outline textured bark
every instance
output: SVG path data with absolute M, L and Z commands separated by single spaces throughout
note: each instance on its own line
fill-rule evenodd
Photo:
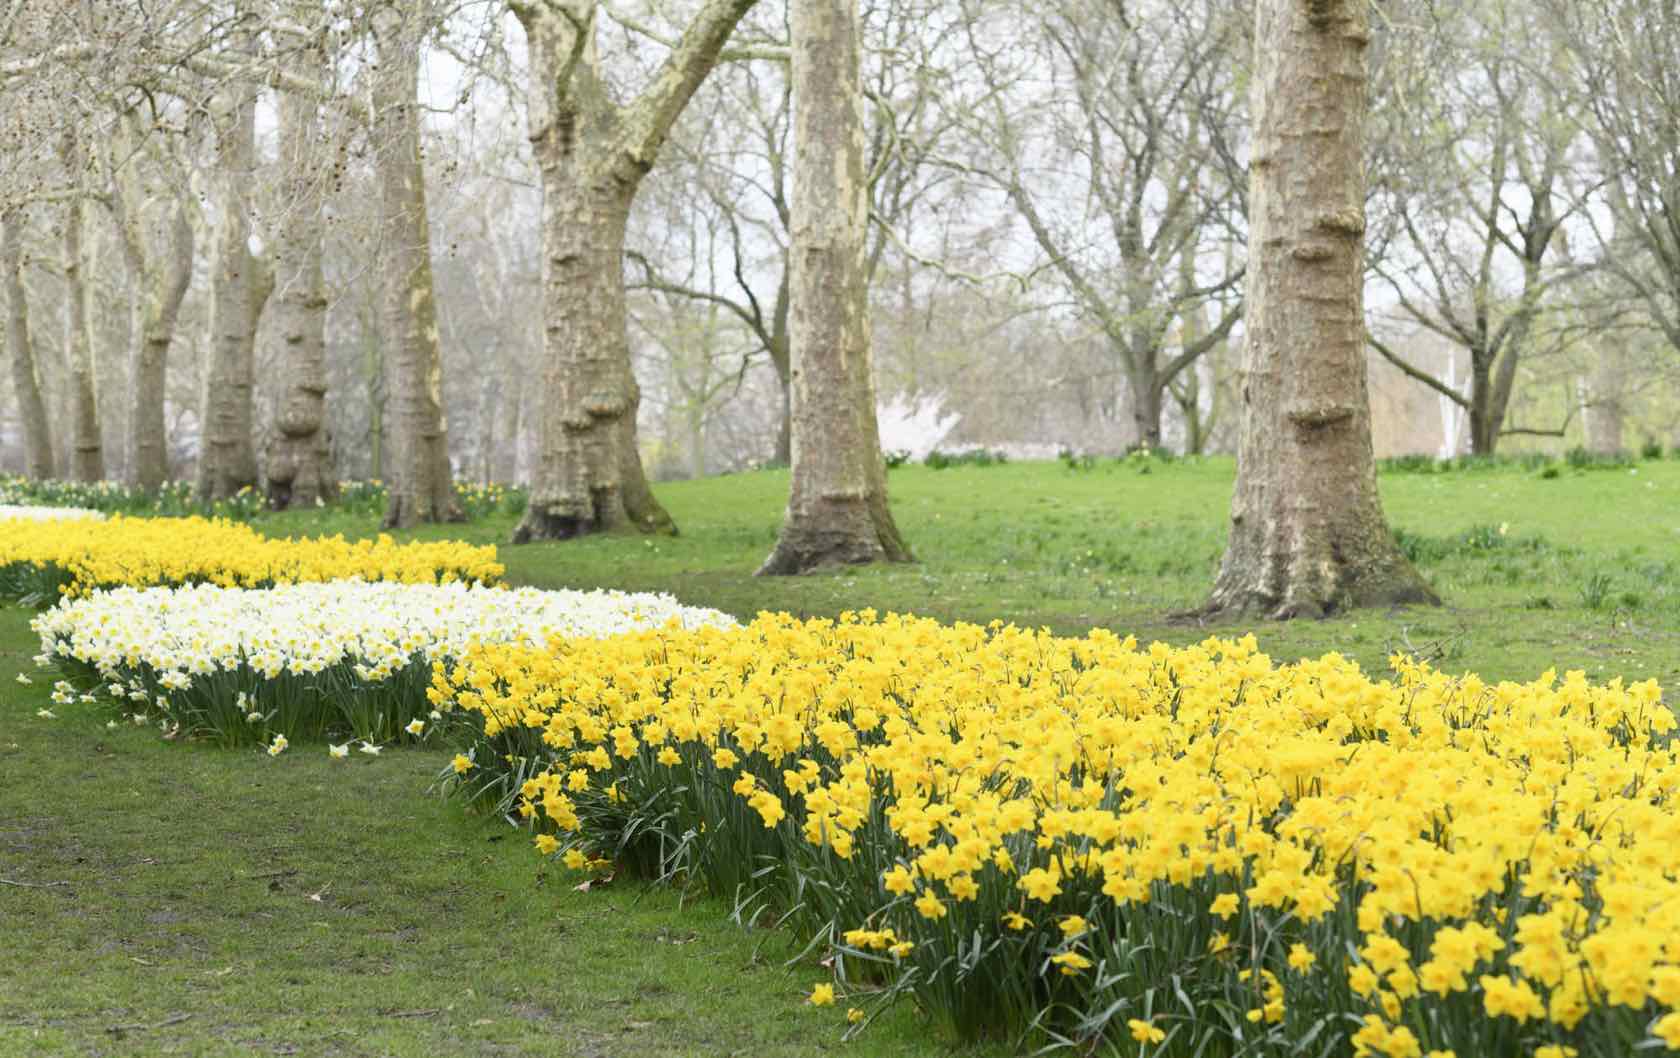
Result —
M 530 55 L 528 106 L 531 138 L 543 185 L 542 279 L 544 322 L 544 362 L 540 454 L 530 505 L 513 538 L 516 543 L 536 539 L 561 539 L 622 528 L 674 533 L 674 522 L 652 494 L 639 457 L 636 417 L 641 395 L 630 363 L 623 270 L 624 238 L 631 202 L 676 119 L 712 68 L 732 29 L 757 0 L 708 0 L 644 92 L 628 104 L 616 103 L 596 59 L 594 35 L 598 7 L 593 0 L 532 0 L 513 6 L 528 36 Z
M 103 480 L 104 462 L 94 367 L 89 340 L 86 281 L 83 264 L 83 241 L 84 203 L 73 199 L 67 206 L 63 232 L 65 295 L 65 354 L 70 387 L 71 419 L 71 445 L 70 476 L 75 480 L 89 482 Z
M 792 465 L 790 497 L 777 545 L 758 573 L 791 575 L 829 565 L 912 559 L 890 513 L 875 407 L 868 294 L 867 233 L 869 202 L 860 78 L 857 0 L 794 0 L 791 12 L 795 158 L 791 249 Z
M 384 383 L 387 401 L 383 418 L 386 441 L 382 457 L 389 495 L 383 523 L 388 527 L 407 527 L 424 522 L 459 521 L 463 516 L 455 496 L 442 396 L 442 361 L 434 293 L 428 218 L 417 101 L 420 30 L 418 12 L 410 12 L 402 23 L 387 23 L 378 34 L 380 67 L 374 82 L 375 140 L 378 145 L 379 223 L 384 249 L 382 268 L 382 322 Z
M 52 478 L 53 468 L 51 437 L 38 371 L 35 345 L 29 322 L 27 297 L 23 280 L 24 256 L 22 245 L 24 218 L 21 212 L 11 211 L 0 216 L 0 282 L 4 285 L 7 303 L 6 343 L 10 352 L 10 371 L 24 435 L 25 473 L 36 480 Z
M 266 454 L 265 489 L 270 507 L 312 506 L 337 494 L 337 480 L 331 464 L 330 437 L 324 426 L 327 385 L 325 346 L 326 297 L 322 261 L 322 203 L 320 178 L 313 164 L 319 104 L 299 94 L 285 94 L 279 101 L 279 149 L 282 171 L 282 198 L 287 212 L 275 231 L 274 256 L 277 290 L 269 309 L 280 348 L 281 389 L 275 418 L 275 432 Z M 325 53 L 313 52 L 318 65 Z
M 1355 606 L 1439 602 L 1398 549 L 1385 523 L 1376 486 L 1363 340 L 1363 133 L 1367 85 L 1364 55 L 1369 33 L 1365 0 L 1261 0 L 1256 22 L 1253 106 L 1256 126 L 1251 176 L 1245 403 L 1228 545 L 1206 614 L 1317 617 Z
M 230 82 L 213 105 L 216 130 L 216 165 L 213 180 L 218 210 L 212 249 L 208 355 L 202 399 L 202 435 L 197 476 L 198 496 L 204 501 L 228 497 L 257 483 L 258 472 L 254 436 L 254 352 L 256 329 L 272 283 L 264 265 L 250 253 L 251 220 L 248 189 L 253 178 L 255 91 L 246 86 Z
M 131 365 L 127 476 L 131 485 L 154 491 L 168 479 L 168 451 L 165 406 L 168 352 L 192 272 L 194 235 L 185 203 L 173 195 L 160 205 L 147 205 L 147 193 L 132 165 L 121 170 L 116 188 L 105 198 L 114 216 L 128 274 L 130 306 Z M 148 211 L 154 222 L 148 232 Z

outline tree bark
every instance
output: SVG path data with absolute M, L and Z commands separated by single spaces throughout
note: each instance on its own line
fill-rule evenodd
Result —
M 1247 303 L 1247 377 L 1239 459 L 1227 549 L 1205 615 L 1262 615 L 1272 618 L 1318 617 L 1356 606 L 1439 602 L 1399 550 L 1386 526 L 1376 486 L 1363 338 L 1363 136 L 1367 87 L 1364 53 L 1370 36 L 1365 0 L 1260 0 L 1256 19 L 1253 103 L 1256 124 L 1250 188 L 1251 221 Z
M 382 317 L 384 378 L 388 403 L 383 418 L 386 440 L 383 458 L 389 490 L 384 526 L 405 528 L 423 522 L 458 521 L 464 518 L 455 496 L 442 394 L 442 362 L 436 314 L 418 108 L 419 16 L 412 12 L 400 22 L 388 22 L 378 34 L 380 67 L 374 81 L 376 140 L 378 147 L 379 218 L 385 253 L 382 269 Z
M 787 510 L 776 547 L 758 572 L 762 574 L 796 574 L 829 565 L 912 560 L 890 512 L 876 415 L 868 295 L 867 233 L 869 202 L 860 75 L 860 49 L 857 0 L 794 0 L 791 11 L 795 157 L 791 256 L 792 478 Z
M 185 203 L 178 195 L 167 196 L 163 218 L 148 231 L 147 194 L 133 165 L 122 168 L 105 200 L 114 218 L 128 274 L 130 309 L 130 410 L 127 439 L 129 456 L 127 472 L 129 483 L 145 490 L 157 490 L 169 477 L 166 417 L 167 354 L 192 274 L 194 234 Z
M 208 356 L 202 400 L 202 435 L 197 476 L 198 496 L 204 502 L 228 497 L 256 484 L 258 475 L 254 437 L 254 349 L 257 326 L 272 283 L 264 266 L 250 251 L 251 224 L 248 188 L 253 178 L 255 91 L 237 82 L 224 86 L 222 97 L 212 103 L 216 128 L 216 169 L 213 177 L 219 207 L 212 250 Z
M 1627 451 L 1625 439 L 1626 406 L 1629 366 L 1625 352 L 1613 338 L 1597 353 L 1598 359 L 1589 377 L 1581 380 L 1583 420 L 1587 450 L 1602 455 L 1617 455 Z
M 278 291 L 270 308 L 281 349 L 282 390 L 279 395 L 274 434 L 266 458 L 266 493 L 270 507 L 278 510 L 293 506 L 309 507 L 337 495 L 337 480 L 331 464 L 330 437 L 324 425 L 328 385 L 325 358 L 325 325 L 328 303 L 323 279 L 321 175 L 315 162 L 318 102 L 298 94 L 286 93 L 279 101 L 279 152 L 282 169 L 282 198 L 287 212 L 275 230 L 274 257 Z M 323 52 L 313 52 L 314 63 L 296 60 L 301 66 L 319 66 L 326 60 Z
M 86 282 L 83 266 L 83 237 L 84 203 L 77 198 L 67 204 L 63 233 L 65 292 L 65 352 L 70 384 L 72 440 L 70 474 L 74 480 L 89 482 L 103 480 L 104 461 L 95 377 L 88 327 Z M 68 167 L 74 176 L 80 177 L 79 146 L 71 143 L 66 154 L 75 161 Z
M 39 375 L 33 336 L 29 325 L 27 296 L 23 280 L 24 254 L 22 245 L 24 222 L 23 213 L 13 210 L 0 215 L 0 269 L 7 299 L 6 339 L 11 352 L 10 367 L 24 438 L 25 472 L 31 478 L 38 480 L 51 478 L 53 471 L 51 435 Z
M 528 37 L 530 56 L 528 103 L 530 135 L 543 184 L 542 273 L 545 363 L 539 461 L 530 504 L 512 540 L 560 539 L 630 527 L 649 532 L 674 532 L 676 527 L 647 484 L 637 444 L 637 414 L 641 394 L 630 363 L 623 270 L 625 230 L 632 201 L 678 115 L 715 64 L 726 39 L 756 0 L 707 0 L 644 92 L 629 104 L 616 104 L 595 52 L 596 0 L 530 0 L 513 5 Z

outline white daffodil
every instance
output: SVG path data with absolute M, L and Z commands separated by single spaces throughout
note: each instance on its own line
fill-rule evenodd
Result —
M 329 744 L 328 749 L 330 757 L 334 759 L 347 759 L 350 746 L 349 742 L 344 744 Z
M 277 756 L 284 752 L 289 743 L 284 734 L 276 734 L 271 744 L 268 746 L 267 751 L 270 756 Z
M 43 708 L 38 710 L 37 711 L 36 716 L 41 719 L 56 719 L 56 714 L 48 709 Z
M 28 676 L 21 672 L 16 675 L 16 680 L 19 684 L 28 685 L 32 684 L 33 682 Z
M 381 751 L 383 747 L 363 740 L 358 750 L 365 754 L 374 755 L 378 755 Z
M 145 688 L 153 688 L 158 711 L 172 716 L 170 692 L 189 692 L 215 678 L 244 714 L 256 721 L 255 694 L 261 683 L 287 676 L 311 677 L 334 669 L 349 679 L 350 687 L 335 686 L 332 694 L 389 693 L 390 681 L 401 675 L 405 686 L 428 684 L 431 666 L 461 658 L 474 643 L 520 643 L 540 647 L 554 637 L 599 638 L 674 623 L 686 628 L 737 626 L 734 618 L 714 610 L 683 606 L 668 595 L 494 588 L 456 583 L 444 585 L 347 580 L 243 590 L 204 584 L 173 588 L 116 588 L 65 601 L 33 620 L 45 655 L 91 667 L 108 683 L 140 688 L 129 697 L 140 702 Z M 62 681 L 58 688 L 67 696 L 74 690 Z M 430 718 L 441 721 L 443 712 L 432 708 Z
M 21 521 L 105 520 L 106 516 L 103 512 L 89 509 L 75 508 L 23 506 L 15 505 L 0 505 L 0 521 L 12 520 Z
M 416 718 L 406 725 L 404 729 L 410 736 L 417 736 L 421 735 L 425 727 L 425 721 Z

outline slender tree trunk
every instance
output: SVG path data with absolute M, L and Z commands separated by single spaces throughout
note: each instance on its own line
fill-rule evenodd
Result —
M 1625 405 L 1628 377 L 1628 365 L 1625 352 L 1612 340 L 1601 349 L 1590 376 L 1581 380 L 1583 415 L 1587 449 L 1595 454 L 1614 455 L 1625 452 Z
M 885 467 L 880 445 L 873 384 L 866 240 L 869 208 L 860 79 L 860 49 L 857 0 L 794 0 L 791 13 L 794 139 L 801 147 L 795 160 L 791 260 L 791 334 L 793 398 L 792 479 L 789 501 L 777 545 L 758 573 L 790 575 L 828 565 L 912 559 L 889 509 Z
M 636 419 L 641 396 L 629 358 L 623 278 L 623 245 L 630 204 L 677 117 L 713 67 L 731 31 L 757 0 L 706 0 L 641 96 L 620 105 L 599 65 L 593 41 L 599 6 L 592 0 L 520 0 L 512 6 L 526 31 L 530 51 L 528 105 L 530 136 L 543 183 L 542 271 L 545 363 L 538 466 L 527 513 L 513 534 L 514 542 L 565 538 L 628 527 L 650 532 L 675 532 L 674 523 L 649 489 L 638 448 Z
M 66 292 L 65 333 L 66 357 L 71 394 L 72 424 L 71 477 L 77 481 L 90 482 L 103 480 L 104 463 L 94 366 L 90 344 L 83 256 L 84 203 L 74 199 L 67 206 L 63 233 L 64 269 Z
M 459 521 L 463 516 L 455 496 L 442 396 L 442 358 L 437 324 L 417 99 L 419 64 L 418 17 L 412 13 L 402 26 L 391 25 L 379 38 L 381 68 L 375 83 L 376 136 L 381 152 L 378 168 L 380 229 L 384 240 L 382 328 L 384 373 L 388 406 L 383 417 L 387 435 L 384 461 L 388 480 L 387 527 L 408 527 L 422 522 Z
M 782 276 L 777 292 L 768 352 L 777 375 L 780 391 L 780 415 L 774 460 L 779 466 L 792 466 L 792 403 L 791 358 L 789 331 L 789 282 L 788 265 L 784 263 Z
M 198 496 L 205 502 L 230 496 L 257 483 L 258 473 L 254 437 L 254 345 L 258 321 L 272 283 L 262 263 L 250 251 L 251 226 L 249 192 L 254 166 L 255 91 L 241 85 L 229 84 L 216 104 L 216 171 L 213 177 L 219 206 L 212 251 L 208 355 L 202 401 L 203 434 L 197 476 Z
M 184 203 L 177 198 L 166 203 L 168 211 L 157 235 L 164 239 L 159 257 L 150 252 L 146 230 L 144 192 L 125 181 L 109 197 L 124 250 L 130 287 L 131 407 L 128 425 L 129 482 L 140 488 L 154 491 L 168 479 L 168 450 L 165 408 L 168 351 L 192 273 L 194 234 Z M 127 181 L 131 175 L 125 172 L 118 180 Z
M 321 175 L 313 162 L 318 128 L 316 101 L 296 94 L 283 94 L 280 100 L 280 152 L 285 215 L 275 229 L 274 258 L 279 289 L 269 310 L 274 315 L 274 331 L 281 345 L 281 384 L 273 437 L 266 458 L 266 494 L 273 509 L 312 505 L 337 495 L 337 480 L 332 468 L 330 438 L 325 426 L 325 404 L 328 387 L 325 356 L 325 323 L 328 304 L 323 277 Z
M 22 245 L 24 222 L 23 213 L 13 210 L 0 215 L 0 279 L 6 292 L 7 304 L 6 340 L 11 352 L 10 369 L 24 434 L 25 472 L 31 478 L 38 480 L 52 478 L 53 470 L 51 435 L 38 372 L 36 352 L 29 322 L 26 290 L 23 280 L 24 254 Z
M 1439 602 L 1395 545 L 1384 518 L 1376 486 L 1363 338 L 1363 137 L 1367 84 L 1364 55 L 1369 36 L 1366 0 L 1261 0 L 1257 11 L 1252 112 L 1257 120 L 1251 174 L 1245 408 L 1227 551 L 1205 613 L 1289 618 L 1324 615 L 1354 606 Z
M 1161 448 L 1161 423 L 1163 403 L 1163 387 L 1156 368 L 1153 351 L 1141 351 L 1135 350 L 1128 362 L 1128 376 L 1134 432 L 1133 449 L 1152 451 Z

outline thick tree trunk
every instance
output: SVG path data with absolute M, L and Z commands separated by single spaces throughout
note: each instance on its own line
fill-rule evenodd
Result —
M 544 392 L 549 395 L 541 416 L 541 456 L 531 502 L 513 540 L 556 539 L 632 527 L 647 531 L 671 531 L 674 525 L 647 485 L 637 445 L 637 415 L 641 392 L 631 369 L 623 278 L 623 247 L 633 183 L 625 187 L 609 173 L 593 172 L 593 187 L 578 180 L 580 165 L 547 136 L 536 144 L 544 179 L 543 234 Z
M 408 527 L 422 522 L 459 521 L 463 516 L 455 495 L 442 396 L 442 359 L 437 325 L 417 100 L 420 37 L 411 14 L 409 23 L 380 34 L 380 69 L 375 86 L 380 225 L 385 251 L 382 272 L 382 317 L 384 377 L 388 404 L 383 417 L 387 445 L 383 455 L 389 495 L 383 523 L 388 527 Z
M 594 48 L 596 0 L 523 0 L 512 7 L 527 32 L 529 51 L 528 121 L 543 186 L 544 399 L 540 425 L 539 461 L 528 510 L 513 536 L 514 542 L 565 538 L 626 527 L 652 532 L 675 532 L 675 525 L 649 489 L 638 450 L 636 417 L 641 395 L 629 359 L 623 274 L 624 231 L 633 198 L 679 114 L 713 67 L 731 31 L 757 0 L 706 0 L 643 93 L 629 104 L 616 103 Z
M 1355 606 L 1439 602 L 1398 549 L 1386 525 L 1376 487 L 1363 338 L 1362 280 L 1363 192 L 1362 151 L 1367 82 L 1364 53 L 1370 35 L 1365 0 L 1260 0 L 1256 21 L 1253 105 L 1256 127 L 1251 175 L 1245 407 L 1228 545 L 1206 614 L 1317 617 Z
M 269 309 L 274 318 L 274 331 L 280 343 L 282 388 L 278 398 L 275 431 L 266 458 L 266 494 L 271 508 L 308 507 L 337 495 L 337 480 L 331 465 L 330 438 L 324 425 L 327 382 L 325 351 L 326 298 L 322 260 L 321 176 L 314 162 L 318 104 L 312 99 L 288 93 L 280 99 L 280 149 L 285 215 L 276 227 L 274 255 L 278 291 Z
M 24 254 L 22 246 L 24 217 L 20 211 L 9 211 L 0 216 L 0 277 L 6 291 L 7 305 L 6 342 L 10 350 L 10 371 L 24 435 L 25 474 L 36 480 L 51 478 L 53 473 L 51 435 L 38 370 L 33 337 L 29 323 L 27 297 L 23 280 Z
M 795 160 L 791 257 L 792 478 L 789 502 L 777 545 L 758 572 L 762 574 L 797 574 L 827 565 L 910 560 L 912 556 L 897 529 L 889 507 L 873 385 L 866 240 L 869 205 L 861 99 L 857 0 L 794 0 L 791 14 L 795 141 L 800 146 Z
M 203 502 L 224 498 L 256 485 L 258 474 L 254 437 L 254 345 L 258 321 L 272 283 L 249 248 L 251 229 L 249 187 L 253 176 L 255 93 L 247 87 L 229 84 L 216 104 L 216 170 L 213 177 L 219 207 L 212 250 L 208 356 L 202 402 L 202 436 L 197 477 L 198 495 Z
M 103 450 L 93 361 L 90 344 L 82 243 L 84 203 L 76 199 L 68 203 L 63 231 L 64 271 L 66 292 L 65 333 L 66 360 L 70 385 L 72 443 L 69 475 L 75 480 L 92 483 L 104 478 Z

